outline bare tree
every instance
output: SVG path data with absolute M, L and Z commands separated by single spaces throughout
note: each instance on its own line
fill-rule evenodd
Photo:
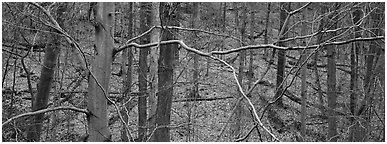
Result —
M 54 73 L 57 61 L 59 55 L 61 50 L 60 45 L 60 41 L 61 37 L 55 34 L 52 34 L 49 43 L 46 47 L 44 60 L 42 65 L 41 74 L 38 86 L 38 91 L 33 101 L 32 107 L 32 111 L 36 111 L 41 110 L 47 108 L 48 100 L 49 102 L 50 92 L 54 77 Z M 39 114 L 35 115 L 34 121 L 32 126 L 28 134 L 28 141 L 40 141 L 40 137 L 42 129 L 42 125 L 44 118 L 44 112 Z M 67 8 L 67 4 L 62 2 L 56 11 L 57 15 L 56 16 L 57 21 L 59 25 L 63 25 L 65 18 L 64 14 Z
M 147 115 L 147 96 L 148 98 L 147 90 L 148 66 L 147 62 L 149 50 L 149 48 L 142 48 L 144 49 L 140 49 L 139 60 L 138 78 L 139 82 L 139 92 L 140 92 L 138 100 L 138 114 L 139 112 L 138 121 L 138 140 L 140 141 L 144 141 L 146 136 L 146 131 L 147 131 L 146 127 Z M 151 3 L 146 2 L 142 2 L 141 4 L 140 2 L 140 21 L 141 25 L 140 26 L 141 32 L 143 32 L 148 31 L 151 18 L 150 11 Z M 141 40 L 141 44 L 145 44 L 150 42 L 150 35 L 145 35 Z
M 123 52 L 128 54 L 124 55 L 124 58 L 127 58 L 128 60 L 127 68 L 124 83 L 124 94 L 122 94 L 126 97 L 131 95 L 132 89 L 131 91 L 132 86 L 132 82 L 133 64 L 133 56 L 132 49 L 130 48 L 125 51 Z M 128 28 L 127 26 L 128 31 L 127 34 L 129 38 L 133 37 L 133 2 L 129 2 L 128 19 Z M 124 109 L 122 111 L 124 121 L 128 121 L 129 117 L 126 113 L 129 108 L 130 110 L 130 105 L 129 103 L 125 104 L 127 102 L 125 101 L 122 102 L 126 105 L 124 105 Z M 121 137 L 122 141 L 129 141 L 128 135 L 126 132 L 125 128 L 123 127 L 121 131 Z
M 111 141 L 111 135 L 108 127 L 107 110 L 107 98 L 109 94 L 109 82 L 111 73 L 111 69 L 113 48 L 113 37 L 112 37 L 114 30 L 114 14 L 111 13 L 114 12 L 114 3 L 98 3 L 94 5 L 95 29 L 95 44 L 94 59 L 92 65 L 92 69 L 89 78 L 88 98 L 88 102 L 87 106 L 90 113 L 87 117 L 88 117 L 88 124 L 89 134 L 88 141 Z
M 160 45 L 155 46 L 157 47 L 152 47 L 150 54 L 150 72 L 151 78 L 149 99 L 148 100 L 150 109 L 149 110 L 149 116 L 148 114 L 149 120 L 149 133 L 151 134 L 153 131 L 155 127 L 155 123 L 157 106 L 157 102 L 158 82 L 158 74 L 157 76 L 158 68 L 158 64 L 157 62 L 159 58 L 159 51 Z M 152 10 L 151 14 L 152 18 L 152 25 L 156 26 L 160 26 L 161 25 L 160 20 L 160 11 L 159 13 L 160 7 L 160 3 L 158 2 L 153 2 L 152 5 Z M 160 30 L 154 30 L 151 35 L 151 42 L 160 42 L 161 39 L 160 34 Z
M 174 67 L 173 65 L 175 61 L 175 52 L 177 49 L 178 44 L 171 44 L 167 45 L 160 45 L 160 51 L 158 63 L 158 88 L 159 92 L 157 98 L 156 123 L 156 128 L 153 135 L 154 136 L 152 141 L 163 142 L 170 141 L 170 134 L 169 127 L 170 121 L 172 100 L 173 90 L 173 73 Z M 160 16 L 162 20 L 161 25 L 178 26 L 177 20 L 175 16 L 177 13 L 170 13 L 175 7 L 179 5 L 178 3 L 166 3 L 162 2 L 164 3 L 160 3 Z M 174 38 L 173 34 L 171 30 L 164 30 L 162 33 L 162 41 L 169 40 Z
M 333 110 L 335 110 L 336 106 L 337 97 L 336 94 L 336 50 L 335 46 L 326 46 L 327 54 L 327 84 L 327 95 L 329 111 L 327 114 L 328 114 L 328 140 L 331 141 L 337 141 L 338 138 L 337 133 L 337 127 L 336 116 Z M 334 4 L 322 4 L 322 9 L 324 10 L 328 9 L 329 6 L 333 6 L 337 9 L 339 6 L 338 2 Z M 336 21 L 332 21 L 334 22 L 327 24 L 327 28 L 330 29 L 335 29 L 337 24 L 336 25 Z M 331 13 L 326 19 L 326 23 L 327 22 L 333 19 L 335 15 L 335 13 Z M 326 39 L 329 39 L 335 36 L 335 35 L 334 31 L 326 36 Z
M 276 85 L 277 87 L 276 92 L 277 92 L 275 97 L 277 98 L 281 96 L 280 94 L 282 93 L 283 89 L 285 73 L 286 52 L 287 51 L 282 50 L 278 50 L 277 72 Z M 290 9 L 291 3 L 289 2 L 287 3 L 280 3 L 280 28 L 279 39 L 282 40 L 286 38 L 286 31 L 288 30 L 287 21 L 287 15 L 286 11 L 289 11 Z M 282 98 L 279 98 L 276 103 L 277 105 L 278 106 L 283 107 L 283 105 Z M 278 45 L 281 46 L 285 46 L 284 42 L 279 42 Z

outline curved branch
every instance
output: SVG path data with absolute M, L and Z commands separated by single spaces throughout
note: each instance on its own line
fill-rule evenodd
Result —
M 57 107 L 44 109 L 32 112 L 30 112 L 18 115 L 13 117 L 9 119 L 3 123 L 2 124 L 3 127 L 5 125 L 16 119 L 27 116 L 31 116 L 34 115 L 48 112 L 52 111 L 61 110 L 71 110 L 77 112 L 81 112 L 87 114 L 88 114 L 88 110 L 86 109 L 82 109 L 74 107 L 63 106 L 61 107 Z
M 335 45 L 341 45 L 359 41 L 368 41 L 381 40 L 383 41 L 385 37 L 383 36 L 375 36 L 377 37 L 361 38 L 357 38 L 351 39 L 344 41 L 332 42 L 328 42 L 323 44 L 319 44 L 308 46 L 304 46 L 288 47 L 278 46 L 271 44 L 266 44 L 250 45 L 237 48 L 228 50 L 220 51 L 213 51 L 208 53 L 197 50 L 188 46 L 181 40 L 174 40 L 162 41 L 161 40 L 160 45 L 174 44 L 179 44 L 188 51 L 193 52 L 199 55 L 204 56 L 219 55 L 223 55 L 241 51 L 241 50 L 258 49 L 267 48 L 271 48 L 283 50 L 299 50 L 310 49 L 314 49 L 320 46 Z M 156 43 L 150 43 L 141 45 L 136 43 L 130 43 L 126 45 L 120 47 L 116 50 L 116 54 L 117 53 L 130 47 L 145 48 L 156 46 L 160 43 L 158 42 L 154 42 Z

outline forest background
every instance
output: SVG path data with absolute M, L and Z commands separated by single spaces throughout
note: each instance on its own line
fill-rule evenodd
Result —
M 26 141 L 236 141 L 385 141 L 385 95 L 384 90 L 385 2 L 315 2 L 311 3 L 297 2 L 200 2 L 117 2 L 113 3 L 89 2 L 2 2 L 2 142 Z

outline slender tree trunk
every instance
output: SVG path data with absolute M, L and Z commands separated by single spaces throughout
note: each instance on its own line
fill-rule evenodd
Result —
M 284 50 L 278 50 L 278 57 L 277 68 L 276 91 L 275 97 L 277 98 L 280 97 L 283 90 L 283 85 L 280 84 L 284 82 L 285 71 L 286 55 L 286 51 Z M 287 16 L 287 14 L 285 10 L 285 8 L 288 12 L 290 8 L 290 3 L 280 3 L 281 10 L 280 13 L 280 29 L 281 27 L 280 33 L 280 40 L 285 39 L 286 37 L 286 33 L 285 35 L 282 33 L 281 32 L 286 32 L 287 30 L 287 24 L 285 24 L 285 20 Z M 283 107 L 282 97 L 275 103 L 280 107 Z M 283 42 L 279 42 L 278 46 L 285 46 L 285 43 Z
M 193 54 L 194 63 L 193 66 L 194 69 L 193 74 L 193 83 L 194 85 L 192 91 L 193 89 L 193 98 L 197 98 L 199 94 L 198 93 L 198 89 L 199 71 L 198 65 L 199 59 L 199 55 L 195 54 Z M 193 24 L 192 22 L 193 28 L 199 29 L 200 20 L 199 9 L 199 3 L 195 2 L 194 4 L 193 2 L 193 10 L 194 8 L 193 17 Z M 197 33 L 195 33 L 194 36 L 195 41 L 195 45 L 197 44 L 196 39 L 197 41 Z
M 265 21 L 265 28 L 264 39 L 264 43 L 267 44 L 268 44 L 268 38 L 269 24 L 270 12 L 271 4 L 272 3 L 268 2 L 267 7 L 267 9 Z M 269 51 L 268 53 L 268 49 L 264 49 L 264 56 L 266 56 L 267 58 Z
M 156 121 L 156 130 L 153 135 L 152 141 L 161 142 L 166 142 L 170 141 L 170 128 L 168 127 L 170 123 L 171 110 L 173 91 L 173 72 L 174 66 L 173 66 L 175 55 L 175 51 L 179 45 L 175 44 L 170 44 L 168 45 L 164 45 L 160 46 L 160 53 L 158 63 L 158 79 L 159 83 L 158 88 L 159 91 L 157 100 Z M 172 5 L 176 7 L 176 3 L 166 3 L 162 2 L 160 5 L 161 10 L 160 12 L 162 21 L 162 25 L 174 26 L 178 26 L 178 23 L 174 17 L 175 12 L 170 15 L 169 12 L 173 9 Z M 162 32 L 162 40 L 170 40 L 174 38 L 172 30 L 166 30 Z
M 250 37 L 251 37 L 250 41 L 250 45 L 253 45 L 255 39 L 253 38 L 255 34 L 254 29 L 255 31 L 255 11 L 255 3 L 251 3 L 250 6 Z M 249 66 L 247 74 L 248 82 L 248 88 L 249 90 L 252 86 L 254 77 L 253 63 L 254 61 L 254 50 L 249 50 L 250 54 Z
M 149 98 L 148 100 L 150 109 L 149 112 L 149 133 L 150 133 L 154 130 L 155 126 L 155 121 L 157 105 L 158 80 L 157 73 L 157 68 L 158 66 L 157 61 L 159 57 L 159 47 L 154 47 L 151 49 L 150 60 L 151 58 L 150 67 L 151 80 L 150 87 L 150 93 Z M 160 14 L 159 12 L 160 8 L 160 3 L 158 2 L 152 2 L 152 11 L 151 9 L 152 15 L 152 25 L 157 26 L 161 25 L 160 20 Z M 159 42 L 160 38 L 160 31 L 161 30 L 157 29 L 153 31 L 151 35 L 151 41 L 152 43 L 157 42 Z
M 352 44 L 351 53 L 351 77 L 350 88 L 351 92 L 350 99 L 350 110 L 353 116 L 355 116 L 356 111 L 357 96 L 358 88 L 358 78 L 357 80 L 358 74 L 358 64 L 357 55 L 359 50 L 361 46 L 359 42 L 355 42 Z M 359 127 L 358 123 L 354 123 L 356 118 L 352 117 L 350 118 L 351 124 L 355 124 L 354 126 L 350 128 L 350 135 L 348 141 L 359 141 L 361 140 L 357 139 L 362 137 L 362 131 Z M 362 10 L 360 9 L 356 9 L 353 13 L 352 11 L 353 16 L 354 16 L 352 20 L 355 25 L 358 23 L 363 16 Z M 352 37 L 357 38 L 361 37 L 360 27 L 356 26 L 355 29 L 354 36 Z
M 320 111 L 321 115 L 325 115 L 324 102 L 323 94 L 321 86 L 320 77 L 317 65 L 318 65 L 319 57 L 319 50 L 315 52 L 314 57 L 314 65 L 313 67 L 316 80 L 315 82 L 316 84 L 318 96 L 319 101 L 320 105 Z M 323 31 L 324 30 L 325 20 L 323 19 L 321 19 L 319 26 L 319 31 Z M 323 34 L 321 33 L 322 34 L 318 34 L 317 39 L 317 43 L 319 44 L 323 43 Z M 325 9 L 320 8 L 319 11 L 320 14 L 324 14 L 325 10 Z M 321 141 L 323 141 L 322 139 Z
M 126 72 L 126 79 L 124 83 L 124 97 L 128 97 L 131 96 L 132 77 L 132 73 L 133 55 L 131 47 L 126 50 L 126 56 L 128 57 L 123 57 L 128 59 L 128 64 Z M 128 27 L 128 31 L 127 35 L 129 38 L 133 37 L 133 9 L 133 2 L 129 2 L 128 19 L 129 20 Z M 124 126 L 123 127 L 121 131 L 121 135 L 122 141 L 126 142 L 129 141 L 129 138 Z M 129 118 L 127 117 L 129 117 L 126 112 L 130 107 L 129 108 L 129 104 L 124 105 L 125 109 L 123 110 L 122 111 L 123 118 L 125 122 L 127 122 Z M 123 101 L 124 104 L 127 101 Z
M 230 142 L 231 141 L 236 138 L 238 138 L 240 133 L 241 119 L 242 113 L 241 115 L 242 109 L 241 105 L 239 101 L 235 101 L 235 111 L 233 121 L 231 127 L 231 137 L 229 137 Z M 238 77 L 237 77 L 240 84 L 242 85 L 243 71 L 244 67 L 245 51 L 241 52 L 239 52 L 239 66 Z M 235 26 L 236 31 L 241 33 L 242 35 L 243 33 L 241 30 L 239 15 L 238 3 L 236 2 L 233 3 L 234 14 L 235 18 L 234 17 L 235 23 L 236 28 Z M 239 89 L 240 88 L 236 87 L 236 91 L 239 95 Z M 240 44 L 237 46 L 241 45 L 243 44 Z M 243 20 L 242 22 L 244 22 Z
M 37 89 L 37 93 L 33 101 L 32 107 L 32 111 L 36 111 L 47 108 L 48 100 L 49 102 L 50 92 L 54 76 L 54 73 L 58 57 L 60 53 L 60 39 L 61 37 L 55 34 L 52 34 L 49 44 L 46 46 L 44 58 L 41 71 L 41 75 L 39 81 Z M 35 115 L 33 124 L 30 129 L 27 135 L 28 141 L 40 141 L 40 137 L 42 129 L 42 124 L 44 120 L 44 113 Z M 59 25 L 63 26 L 65 20 L 64 15 L 67 8 L 67 4 L 63 3 L 58 7 L 57 12 L 56 18 Z
M 227 24 L 226 26 L 227 22 L 226 18 L 227 6 L 227 2 L 223 2 L 222 15 L 222 24 L 223 22 L 222 27 L 222 32 L 225 33 L 226 33 L 226 28 Z M 222 45 L 219 50 L 222 51 L 225 46 L 227 41 L 225 40 L 227 39 L 222 39 Z M 220 55 L 219 58 L 223 59 L 224 56 L 222 55 Z
M 146 131 L 147 131 L 146 127 L 147 117 L 147 96 L 148 98 L 147 89 L 147 79 L 148 69 L 147 58 L 149 50 L 149 48 L 142 48 L 141 50 L 140 48 L 139 61 L 139 69 L 138 74 L 139 86 L 139 90 L 138 111 L 139 114 L 138 119 L 138 140 L 140 141 L 144 141 L 146 136 Z M 151 3 L 145 2 L 141 2 L 140 5 L 141 12 L 140 13 L 140 24 L 141 22 L 140 28 L 143 33 L 149 29 L 150 19 L 150 14 L 149 16 Z M 142 38 L 141 43 L 141 44 L 145 44 L 150 43 L 150 35 L 147 35 Z
M 112 37 L 114 30 L 114 14 L 110 14 L 114 11 L 114 3 L 97 3 L 94 8 L 96 12 L 94 14 L 97 23 L 95 26 L 95 44 L 96 48 L 94 52 L 94 59 L 92 63 L 92 72 L 96 80 L 90 75 L 89 77 L 88 100 L 88 110 L 91 112 L 88 116 L 88 128 L 89 134 L 88 141 L 98 142 L 107 141 L 111 141 L 111 135 L 109 131 L 108 125 L 107 110 L 107 99 L 105 98 L 109 96 L 109 82 L 111 74 L 112 55 L 113 49 L 113 37 Z
M 306 121 L 307 111 L 306 107 L 307 99 L 307 85 L 306 81 L 307 73 L 307 63 L 305 63 L 301 68 L 301 98 L 302 102 L 301 111 L 301 133 L 302 141 L 305 141 L 306 131 Z M 308 60 L 306 59 L 309 54 L 308 50 L 304 49 L 306 50 L 300 50 L 301 60 L 300 64 L 304 63 L 304 62 Z M 304 23 L 302 25 L 301 34 L 304 35 L 302 36 L 307 35 L 307 25 L 308 24 Z M 308 45 L 307 39 L 306 38 L 303 42 L 303 45 Z M 307 17 L 303 12 L 302 16 L 304 20 L 308 18 Z M 308 12 L 307 10 L 306 12 Z
M 334 111 L 336 107 L 337 98 L 336 91 L 336 46 L 331 45 L 333 46 L 325 46 L 325 47 L 327 51 L 327 80 L 327 89 L 328 106 L 329 110 L 328 115 L 328 140 L 332 142 L 337 141 L 338 138 L 336 124 L 337 126 L 336 116 L 334 113 Z M 331 29 L 335 29 L 336 27 L 336 23 L 335 21 L 328 23 L 328 27 Z M 331 37 L 335 36 L 335 32 L 331 32 L 333 33 L 328 34 L 327 39 L 331 38 Z M 328 15 L 328 19 L 331 20 L 333 17 L 335 13 Z M 328 7 L 323 4 L 322 8 L 324 9 L 328 9 Z M 337 8 L 337 3 L 333 5 Z
M 190 92 L 187 98 L 198 98 L 200 97 L 198 89 L 199 89 L 199 57 L 200 59 L 199 55 L 195 54 L 196 53 L 191 53 L 192 56 L 194 61 L 193 64 L 193 70 L 192 81 L 193 85 Z M 200 28 L 199 23 L 200 25 L 200 20 L 199 7 L 200 3 L 198 2 L 194 2 L 193 5 L 193 11 L 191 23 L 191 27 L 194 28 L 198 29 Z M 188 118 L 188 123 L 192 123 L 191 115 L 192 111 L 192 105 L 189 104 L 192 102 L 187 102 Z M 193 132 L 194 134 L 194 127 L 190 128 L 192 127 L 189 125 L 187 127 L 188 130 L 187 141 L 191 141 L 191 136 Z M 194 40 L 194 47 L 199 47 L 198 42 L 197 32 L 194 32 L 192 36 Z

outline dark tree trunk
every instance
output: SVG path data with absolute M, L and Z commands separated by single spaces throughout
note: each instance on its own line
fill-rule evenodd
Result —
M 156 130 L 153 137 L 152 141 L 161 142 L 170 142 L 170 128 L 168 127 L 170 123 L 171 110 L 173 91 L 173 69 L 174 69 L 173 65 L 175 56 L 175 52 L 178 46 L 177 44 L 170 44 L 168 45 L 162 45 L 160 49 L 160 53 L 158 63 L 158 75 L 159 87 L 158 85 L 159 92 L 157 96 L 158 97 L 157 101 L 156 120 Z M 164 2 L 160 4 L 160 9 L 161 9 L 160 13 L 162 21 L 161 23 L 162 25 L 179 26 L 177 21 L 174 12 L 170 16 L 169 13 L 178 3 L 164 3 Z M 169 40 L 174 38 L 173 34 L 171 30 L 166 30 L 162 32 L 162 41 Z
M 264 38 L 264 43 L 267 44 L 268 44 L 268 36 L 269 26 L 269 22 L 270 12 L 271 4 L 269 1 L 267 5 L 267 10 L 265 20 L 265 27 L 264 31 L 265 29 Z M 268 53 L 268 50 L 267 49 L 264 50 L 265 52 L 266 57 Z
M 37 93 L 33 101 L 32 107 L 32 111 L 36 111 L 47 108 L 48 100 L 49 100 L 50 92 L 54 76 L 54 73 L 58 57 L 60 53 L 60 38 L 62 37 L 52 33 L 50 41 L 45 50 L 45 55 L 41 71 L 41 74 L 37 89 Z M 40 137 L 42 129 L 42 124 L 44 120 L 44 113 L 39 114 L 35 115 L 34 119 L 34 123 L 31 128 L 27 135 L 29 141 L 40 141 Z M 64 20 L 65 22 L 64 14 L 67 8 L 67 4 L 63 2 L 58 8 L 56 18 L 59 25 L 63 27 Z
M 337 125 L 336 116 L 334 113 L 334 111 L 336 107 L 337 98 L 336 91 L 336 46 L 330 45 L 332 46 L 324 46 L 327 51 L 327 98 L 329 110 L 328 115 L 328 140 L 332 142 L 337 141 L 338 138 L 337 133 Z M 328 16 L 327 25 L 329 29 L 335 29 L 336 27 L 336 21 L 330 21 L 335 15 L 337 13 L 333 13 Z M 332 32 L 326 36 L 328 40 L 329 39 L 335 36 L 335 32 Z M 322 9 L 328 9 L 328 7 L 327 6 L 323 4 Z M 337 7 L 337 3 L 333 5 L 331 5 Z
M 302 65 L 300 73 L 301 73 L 301 98 L 302 102 L 301 107 L 301 130 L 301 141 L 305 141 L 306 131 L 306 123 L 307 111 L 306 107 L 307 99 L 307 85 L 306 81 L 307 75 L 307 63 L 303 64 L 305 65 Z M 308 50 L 300 50 L 301 60 L 300 64 L 305 63 L 303 62 L 307 61 L 307 57 L 309 54 Z M 301 32 L 302 36 L 307 35 L 308 30 L 307 29 L 307 24 L 303 22 Z M 309 11 L 305 11 L 302 15 L 303 19 L 307 19 L 307 14 L 304 14 L 308 12 Z M 304 40 L 303 43 L 303 45 L 309 45 L 308 40 Z
M 277 70 L 276 87 L 276 89 L 277 87 L 275 96 L 276 98 L 280 97 L 283 90 L 283 85 L 285 84 L 281 84 L 284 82 L 285 70 L 286 56 L 285 58 L 286 52 L 285 50 L 278 50 L 278 55 Z M 283 33 L 287 31 L 287 25 L 285 22 L 287 15 L 286 11 L 285 10 L 289 11 L 291 3 L 280 3 L 281 10 L 280 13 L 280 29 L 281 27 L 280 34 L 280 40 L 282 40 L 286 38 L 286 34 Z M 283 107 L 283 105 L 282 98 L 279 98 L 276 103 L 278 107 Z M 281 46 L 285 46 L 285 43 L 283 42 L 279 42 L 278 45 Z
M 157 106 L 157 100 L 158 84 L 157 73 L 158 73 L 157 69 L 158 65 L 157 63 L 159 55 L 159 47 L 152 47 L 150 54 L 150 73 L 151 77 L 150 84 L 150 92 L 148 100 L 149 109 L 148 118 L 148 129 L 149 133 L 152 133 L 155 127 L 155 121 Z M 158 2 L 152 2 L 152 8 L 151 12 L 152 18 L 152 25 L 158 26 L 161 25 L 160 22 L 160 16 L 159 12 L 160 8 L 160 3 Z M 151 36 L 151 43 L 158 42 L 160 41 L 160 31 L 161 30 L 157 29 L 152 31 Z
M 352 45 L 351 52 L 351 73 L 350 88 L 351 92 L 350 97 L 350 110 L 353 116 L 354 116 L 356 112 L 356 108 L 358 88 L 358 60 L 358 52 L 361 46 L 362 45 L 358 42 L 354 42 Z M 348 139 L 348 141 L 361 141 L 357 138 L 361 138 L 361 131 L 358 127 L 358 123 L 354 123 L 356 118 L 352 117 L 350 118 L 351 124 L 355 124 L 354 126 L 350 128 L 350 135 Z M 357 9 L 352 13 L 354 17 L 352 20 L 355 25 L 358 23 L 363 16 L 362 10 L 361 9 Z M 352 37 L 357 38 L 361 37 L 360 27 L 356 26 L 355 29 L 354 36 Z
M 141 50 L 140 48 L 139 61 L 138 79 L 139 81 L 139 90 L 138 111 L 139 114 L 138 119 L 138 140 L 140 141 L 144 141 L 146 136 L 146 131 L 148 130 L 144 127 L 146 127 L 147 117 L 147 96 L 148 98 L 147 89 L 147 77 L 148 69 L 147 58 L 149 50 L 149 48 L 142 48 Z M 150 9 L 151 3 L 145 2 L 143 2 L 139 4 L 141 9 L 140 14 L 140 21 L 141 25 L 140 26 L 141 32 L 145 32 L 149 29 L 150 21 Z M 145 44 L 150 43 L 150 35 L 147 35 L 142 38 L 141 43 L 141 44 Z
M 124 52 L 128 53 L 125 55 L 127 55 L 128 63 L 126 75 L 126 79 L 124 83 L 124 96 L 127 97 L 131 95 L 132 76 L 132 72 L 133 56 L 132 50 L 133 49 L 129 48 Z M 133 2 L 129 2 L 128 19 L 128 33 L 127 37 L 131 38 L 132 36 L 133 38 L 133 9 Z M 129 141 L 129 138 L 124 126 L 123 126 L 121 131 L 121 135 L 122 141 L 126 142 Z M 122 110 L 122 113 L 124 121 L 128 121 L 128 116 L 125 111 L 126 110 Z M 125 106 L 128 110 L 129 108 L 129 104 L 126 104 Z M 125 102 L 124 100 L 123 102 Z

